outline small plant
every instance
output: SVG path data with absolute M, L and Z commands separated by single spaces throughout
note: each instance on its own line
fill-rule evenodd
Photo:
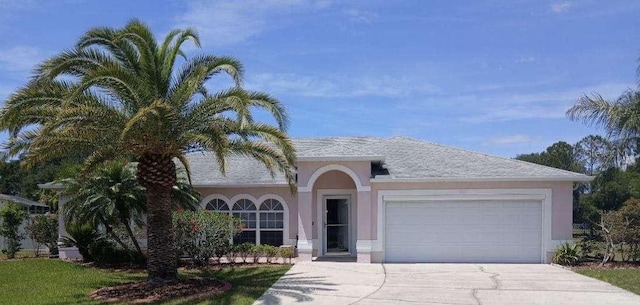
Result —
M 36 243 L 40 244 L 44 244 L 49 250 L 49 255 L 54 255 L 58 254 L 58 249 L 57 245 L 58 237 L 58 218 L 54 215 L 38 215 L 31 219 L 31 220 L 27 227 L 27 231 L 31 239 L 33 239 Z
M 261 245 L 262 249 L 263 252 L 266 258 L 266 262 L 269 264 L 271 264 L 278 254 L 278 248 L 271 245 Z
M 192 259 L 193 263 L 197 266 L 201 267 L 207 264 L 209 259 L 215 255 L 218 259 L 225 255 L 231 250 L 229 240 L 233 235 L 237 234 L 240 226 L 241 220 L 225 214 L 202 211 L 181 211 L 174 213 L 173 218 L 177 248 L 185 255 Z
M 236 262 L 236 260 L 239 255 L 239 250 L 238 245 L 231 245 L 229 248 L 229 250 L 225 255 L 228 263 L 233 264 L 237 263 Z
M 94 261 L 90 253 L 89 249 L 92 244 L 104 238 L 101 234 L 90 225 L 88 224 L 68 224 L 66 228 L 67 233 L 71 236 L 66 236 L 62 238 L 62 242 L 64 246 L 69 247 L 74 247 L 78 248 L 79 253 L 83 256 L 83 261 L 88 262 Z
M 6 254 L 8 258 L 13 259 L 16 253 L 21 250 L 21 241 L 25 238 L 25 234 L 20 232 L 20 226 L 25 219 L 27 219 L 28 215 L 23 206 L 20 204 L 10 201 L 3 206 L 0 210 L 0 236 L 6 237 L 7 244 L 5 249 L 2 249 L 2 253 Z
M 553 262 L 557 264 L 571 266 L 576 264 L 580 259 L 579 251 L 577 245 L 567 242 L 563 243 L 563 244 L 556 248 L 553 259 Z
M 243 243 L 236 246 L 236 250 L 243 263 L 247 263 L 248 258 L 251 254 L 251 250 L 254 244 L 250 243 Z
M 249 251 L 250 255 L 252 258 L 252 262 L 255 264 L 259 263 L 259 259 L 262 254 L 263 256 L 263 247 L 260 245 L 251 244 L 251 247 Z
M 279 255 L 279 256 L 283 258 L 283 262 L 287 263 L 286 262 L 287 258 L 289 263 L 290 263 L 294 255 L 294 249 L 291 247 L 282 247 L 278 249 Z

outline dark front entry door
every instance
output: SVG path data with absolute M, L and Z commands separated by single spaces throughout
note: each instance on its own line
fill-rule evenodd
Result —
M 350 252 L 349 246 L 350 242 L 349 237 L 349 198 L 333 198 L 329 197 L 325 199 L 325 245 L 326 253 L 341 253 Z

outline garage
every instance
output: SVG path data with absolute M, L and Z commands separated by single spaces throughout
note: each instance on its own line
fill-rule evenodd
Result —
M 485 262 L 542 263 L 543 215 L 542 200 L 472 200 L 436 200 L 386 201 L 384 207 L 384 256 L 386 262 Z

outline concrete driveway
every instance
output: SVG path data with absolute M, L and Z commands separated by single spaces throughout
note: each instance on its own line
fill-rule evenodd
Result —
M 640 296 L 631 293 L 606 283 L 552 265 L 494 264 L 371 264 L 324 262 L 305 262 L 296 264 L 261 297 L 256 304 L 367 304 L 463 304 L 476 305 L 503 304 L 516 305 L 537 304 L 614 304 L 619 305 L 640 304 Z

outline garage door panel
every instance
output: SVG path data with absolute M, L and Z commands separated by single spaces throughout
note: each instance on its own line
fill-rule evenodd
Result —
M 433 201 L 429 202 L 387 202 L 385 210 L 385 259 L 389 262 L 540 262 L 542 230 L 542 219 L 541 202 L 511 201 L 475 201 L 471 202 Z

